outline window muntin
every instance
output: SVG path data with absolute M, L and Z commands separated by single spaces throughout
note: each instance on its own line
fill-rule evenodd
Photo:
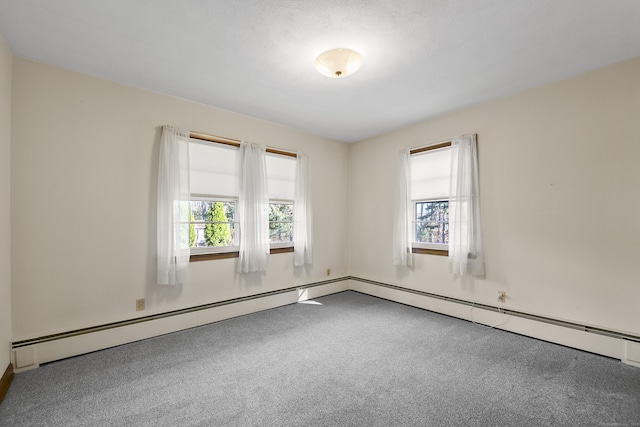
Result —
M 191 253 L 195 254 L 237 251 L 238 249 L 239 228 L 235 213 L 237 204 L 236 200 L 210 197 L 192 197 L 190 202 L 191 212 L 190 227 L 189 234 Z
M 449 200 L 423 200 L 413 202 L 413 234 L 416 247 L 439 249 L 446 250 L 449 242 Z

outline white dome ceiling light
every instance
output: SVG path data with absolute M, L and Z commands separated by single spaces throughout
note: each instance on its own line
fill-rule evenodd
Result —
M 345 48 L 336 48 L 322 53 L 317 57 L 314 63 L 316 70 L 327 77 L 336 78 L 343 78 L 353 73 L 359 69 L 362 64 L 362 57 L 358 52 Z

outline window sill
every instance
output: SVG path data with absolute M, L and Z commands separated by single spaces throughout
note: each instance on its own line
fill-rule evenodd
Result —
M 425 254 L 441 256 L 447 256 L 449 255 L 448 250 L 433 249 L 425 248 L 418 248 L 414 247 L 413 249 L 412 247 L 412 253 L 419 254 Z
M 294 252 L 294 247 L 292 246 L 288 246 L 290 247 L 280 247 L 272 248 L 270 249 L 270 253 L 271 255 L 276 254 L 285 253 Z
M 190 262 L 194 262 L 203 261 L 223 259 L 235 258 L 239 257 L 239 251 L 233 251 L 231 252 L 205 253 L 206 254 L 194 254 L 190 255 Z M 281 247 L 279 248 L 274 248 L 270 249 L 270 254 L 290 253 L 294 251 L 294 247 Z

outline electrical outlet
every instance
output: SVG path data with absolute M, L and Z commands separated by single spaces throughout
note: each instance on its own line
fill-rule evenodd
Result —
M 145 309 L 145 299 L 137 299 L 136 302 L 136 311 L 141 311 Z
M 331 270 L 329 267 L 326 272 L 326 275 L 329 276 L 331 275 Z
M 506 303 L 506 292 L 504 291 L 498 291 L 498 302 Z

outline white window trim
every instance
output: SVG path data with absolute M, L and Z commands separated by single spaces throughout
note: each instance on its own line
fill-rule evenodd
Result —
M 270 242 L 270 247 L 271 249 L 288 248 L 293 248 L 294 246 L 293 242 Z
M 192 255 L 215 254 L 220 253 L 239 252 L 239 246 L 217 246 L 215 247 L 202 247 L 190 248 L 190 254 Z
M 447 251 L 448 251 L 449 245 L 447 244 L 425 243 L 423 242 L 412 242 L 412 248 L 429 249 Z

